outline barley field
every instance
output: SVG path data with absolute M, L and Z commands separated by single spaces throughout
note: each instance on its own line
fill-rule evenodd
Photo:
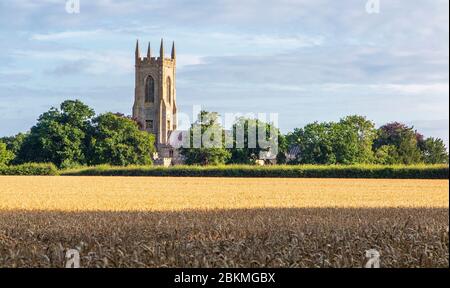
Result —
M 64 267 L 64 254 L 69 249 L 79 249 L 82 267 L 363 267 L 365 259 L 364 252 L 373 248 L 381 252 L 381 267 L 449 267 L 449 209 L 449 180 L 307 179 L 233 178 L 83 177 L 24 177 L 0 176 L 0 267 Z

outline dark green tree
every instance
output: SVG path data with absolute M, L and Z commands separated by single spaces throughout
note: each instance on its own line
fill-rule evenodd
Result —
M 88 163 L 92 165 L 103 164 L 109 164 L 118 166 L 139 165 L 147 165 L 152 164 L 152 155 L 156 152 L 154 144 L 155 138 L 153 134 L 140 130 L 137 122 L 127 117 L 111 113 L 105 113 L 93 119 L 93 125 L 90 134 L 89 149 L 87 153 L 88 157 Z
M 377 150 L 386 145 L 394 146 L 396 149 L 395 153 L 390 147 L 390 157 L 393 158 L 394 164 L 414 164 L 423 162 L 422 154 L 419 148 L 418 137 L 419 134 L 410 127 L 404 124 L 397 122 L 389 123 L 380 127 L 377 132 L 377 137 L 374 142 L 373 148 L 378 155 Z
M 24 140 L 17 156 L 19 162 L 51 162 L 60 167 L 67 167 L 88 163 L 84 153 L 87 143 L 87 135 L 90 125 L 90 120 L 95 114 L 92 109 L 78 100 L 67 100 L 61 104 L 60 109 L 52 108 L 40 116 L 36 125 L 32 127 L 30 132 Z

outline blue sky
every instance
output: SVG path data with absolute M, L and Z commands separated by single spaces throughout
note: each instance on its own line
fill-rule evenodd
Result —
M 80 99 L 94 108 L 97 113 L 111 111 L 130 114 L 134 95 L 134 48 L 137 37 L 141 40 L 143 54 L 147 41 L 152 41 L 153 53 L 158 53 L 160 37 L 164 37 L 168 54 L 171 41 L 175 40 L 177 47 L 177 97 L 180 110 L 189 114 L 193 105 L 202 105 L 205 109 L 222 113 L 279 112 L 279 125 L 284 133 L 313 121 L 336 121 L 343 116 L 353 114 L 365 115 L 379 125 L 396 120 L 412 125 L 425 135 L 443 138 L 449 144 L 449 2 L 445 0 L 380 0 L 380 14 L 368 14 L 365 8 L 367 0 L 336 1 L 332 0 L 158 0 L 80 0 L 80 14 L 68 14 L 65 10 L 65 0 L 0 0 L 0 136 L 12 135 L 30 128 L 41 113 L 67 99 Z

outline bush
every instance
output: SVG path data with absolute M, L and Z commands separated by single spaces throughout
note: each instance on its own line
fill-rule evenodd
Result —
M 263 177 L 286 178 L 364 178 L 409 179 L 449 179 L 449 169 L 447 165 L 416 165 L 412 166 L 398 165 L 393 166 L 371 165 L 352 165 L 346 166 L 328 165 L 266 166 L 232 165 L 230 166 L 176 166 L 167 168 L 163 167 L 144 166 L 115 167 L 106 165 L 62 171 L 61 175 L 84 176 L 161 176 L 184 177 Z
M 20 165 L 12 166 L 0 166 L 0 175 L 54 175 L 58 175 L 58 170 L 54 164 L 48 163 L 50 164 L 44 163 L 29 163 Z

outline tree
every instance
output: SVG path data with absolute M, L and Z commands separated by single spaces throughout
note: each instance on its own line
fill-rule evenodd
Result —
M 186 164 L 191 165 L 197 164 L 204 165 L 213 165 L 224 164 L 230 158 L 231 154 L 224 146 L 224 131 L 219 121 L 219 117 L 218 113 L 214 112 L 201 111 L 198 116 L 198 120 L 192 124 L 189 132 L 188 130 L 190 146 L 180 148 L 180 152 L 185 158 Z
M 8 150 L 6 144 L 2 142 L 0 142 L 0 165 L 5 165 L 9 164 L 12 159 L 14 158 L 14 154 L 13 152 Z
M 397 147 L 393 145 L 383 145 L 376 150 L 374 156 L 374 162 L 375 164 L 386 165 L 392 165 L 397 163 L 399 157 L 397 151 Z
M 138 126 L 139 130 L 144 130 L 145 128 L 145 124 L 136 117 L 133 117 L 129 115 L 124 115 L 126 114 L 115 112 L 117 113 L 112 113 L 115 115 L 119 117 L 126 118 L 131 120 L 135 122 Z
M 250 119 L 242 117 L 236 120 L 233 126 L 233 148 L 230 150 L 231 154 L 230 163 L 237 164 L 254 164 L 256 160 L 260 159 L 262 154 L 270 152 L 277 154 L 275 156 L 278 163 L 283 161 L 283 157 L 287 147 L 287 143 L 286 139 L 276 127 L 272 124 L 263 122 L 257 119 Z M 266 132 L 264 143 L 260 143 L 258 140 L 258 134 L 261 130 Z M 238 133 L 242 138 L 238 137 Z M 243 139 L 243 143 L 239 143 L 242 141 Z
M 133 120 L 127 117 L 111 113 L 105 113 L 93 119 L 93 126 L 90 134 L 89 149 L 88 153 L 89 159 L 88 163 L 92 165 L 103 164 L 110 164 L 119 166 L 138 165 L 147 165 L 152 164 L 152 155 L 156 152 L 154 144 L 155 140 L 154 135 L 147 132 L 139 130 L 138 124 Z
M 344 118 L 337 122 L 326 122 L 320 123 L 316 122 L 307 125 L 301 129 L 295 129 L 294 132 L 287 135 L 287 141 L 290 147 L 297 146 L 299 152 L 294 163 L 307 164 L 345 164 L 372 163 L 374 159 L 372 148 L 373 142 L 376 136 L 375 124 L 362 116 L 352 115 Z
M 360 159 L 360 145 L 358 131 L 354 127 L 347 123 L 329 123 L 329 136 L 331 143 L 332 151 L 334 155 L 335 162 L 327 163 L 330 164 L 352 164 L 361 163 L 362 159 Z
M 40 116 L 36 125 L 32 127 L 29 135 L 25 138 L 22 146 L 18 154 L 18 162 L 51 162 L 60 167 L 68 167 L 87 163 L 84 152 L 87 144 L 87 135 L 90 125 L 90 120 L 95 114 L 92 109 L 78 100 L 67 100 L 60 105 L 60 109 L 52 108 Z
M 378 130 L 377 135 L 373 147 L 376 152 L 381 146 L 390 145 L 396 147 L 396 153 L 391 152 L 392 157 L 396 156 L 394 160 L 395 164 L 413 164 L 423 162 L 422 154 L 419 148 L 418 141 L 420 138 L 420 134 L 413 130 L 413 128 L 398 122 L 394 122 L 381 126 Z
M 356 142 L 357 143 L 355 159 L 350 162 L 359 163 L 372 163 L 374 160 L 374 154 L 372 148 L 374 139 L 376 138 L 376 133 L 375 125 L 372 121 L 368 120 L 364 116 L 352 115 L 341 119 L 340 124 L 345 125 L 349 128 L 355 132 L 357 137 Z
M 336 158 L 333 152 L 332 141 L 330 134 L 330 123 L 323 123 L 313 122 L 315 123 L 307 124 L 304 128 L 296 129 L 287 137 L 290 139 L 291 145 L 298 145 L 299 151 L 295 162 L 301 164 L 331 164 L 336 163 Z
M 447 151 L 446 147 L 442 139 L 429 137 L 431 138 L 424 140 L 422 152 L 425 163 L 430 164 L 448 164 L 449 162 L 449 155 Z
M 25 139 L 27 136 L 27 134 L 21 133 L 18 134 L 10 137 L 4 137 L 0 138 L 0 142 L 2 142 L 6 144 L 6 149 L 10 151 L 14 154 L 14 159 L 10 160 L 12 164 L 16 164 L 17 160 L 16 156 L 19 152 Z
M 9 137 L 4 137 L 0 138 L 0 142 L 2 142 L 6 144 L 8 150 L 9 150 L 15 154 L 16 154 L 19 152 L 22 145 L 24 141 L 27 136 L 27 134 L 21 133 L 17 134 L 17 135 Z

